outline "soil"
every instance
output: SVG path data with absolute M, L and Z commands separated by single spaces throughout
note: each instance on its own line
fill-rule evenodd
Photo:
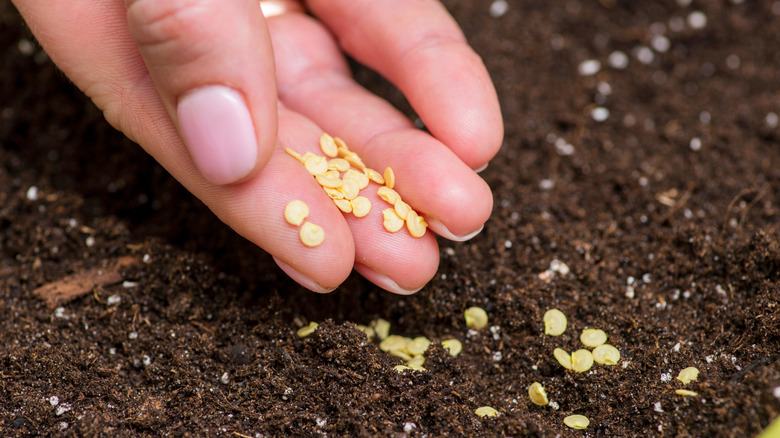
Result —
M 275 268 L 269 256 L 236 236 L 156 164 L 103 120 L 101 114 L 48 60 L 8 2 L 0 3 L 0 428 L 3 436 L 51 435 L 74 436 L 655 436 L 754 437 L 780 413 L 780 92 L 780 2 L 769 0 L 618 1 L 510 1 L 503 16 L 492 0 L 446 0 L 446 4 L 493 75 L 504 111 L 507 132 L 502 150 L 483 175 L 495 191 L 495 210 L 483 233 L 467 243 L 441 242 L 441 267 L 435 279 L 414 297 L 387 294 L 355 275 L 332 294 L 320 296 L 301 289 Z M 392 322 L 391 333 L 433 339 L 423 372 L 395 372 L 401 360 L 382 351 L 354 327 L 380 317 Z M 553 348 L 579 349 L 578 333 L 586 327 L 603 328 L 623 356 L 616 366 L 597 365 L 585 374 L 564 370 L 552 357 Z M 371 72 L 355 65 L 357 79 L 414 117 L 399 93 Z M 553 306 L 568 315 L 569 329 L 560 337 L 544 336 L 541 318 Z M 489 328 L 469 332 L 462 315 L 468 306 L 482 306 L 490 316 Z M 526 390 L 534 380 L 544 384 L 552 404 L 542 407 L 530 403 Z M 591 424 L 583 431 L 568 429 L 561 420 L 572 413 L 588 416 Z M 439 342 L 452 336 L 463 341 L 463 353 L 451 358 Z M 685 386 L 674 377 L 689 365 L 700 369 L 699 379 Z M 295 330 L 312 320 L 321 323 L 314 335 L 299 339 Z M 499 410 L 497 418 L 479 418 L 473 410 L 486 404 Z M 681 387 L 697 392 L 696 397 L 675 394 Z M 589 70 L 587 60 L 598 60 L 601 68 Z M 629 58 L 623 68 L 618 50 Z

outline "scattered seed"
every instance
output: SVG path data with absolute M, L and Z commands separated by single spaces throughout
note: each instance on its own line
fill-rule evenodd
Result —
M 607 335 L 603 330 L 599 329 L 584 329 L 580 337 L 581 342 L 585 345 L 589 347 L 596 347 L 606 343 L 607 339 Z
M 325 172 L 326 173 L 315 175 L 316 181 L 324 188 L 336 189 L 342 186 L 343 182 L 339 175 L 338 171 L 334 170 L 329 170 Z
M 342 185 L 338 188 L 344 194 L 344 198 L 348 200 L 352 200 L 358 196 L 360 188 L 359 189 L 359 184 L 355 179 L 351 178 L 344 178 L 342 181 Z
M 455 339 L 446 339 L 441 342 L 442 347 L 448 350 L 449 354 L 454 357 L 458 356 L 462 349 L 462 344 L 459 340 Z
M 343 158 L 350 163 L 350 165 L 362 171 L 366 168 L 366 166 L 360 157 L 355 154 L 351 152 L 351 153 L 347 155 Z
M 345 199 L 341 198 L 343 199 L 333 199 L 334 204 L 344 213 L 348 214 L 353 212 L 353 206 L 352 201 Z
M 413 237 L 418 238 L 422 237 L 425 233 L 428 225 L 426 221 L 413 210 L 410 210 L 406 218 L 406 222 L 407 228 L 410 233 Z
M 467 326 L 474 329 L 479 330 L 485 327 L 488 323 L 488 316 L 485 310 L 479 307 L 474 306 L 469 308 L 465 310 L 464 315 Z
M 323 187 L 323 190 L 327 193 L 330 198 L 336 200 L 340 199 L 344 199 L 344 193 L 339 190 L 331 188 Z
M 304 161 L 301 155 L 302 154 L 300 154 L 293 150 L 288 147 L 286 147 L 285 150 L 287 153 L 293 157 L 298 161 L 303 164 Z
M 611 345 L 607 344 L 603 344 L 598 346 L 594 349 L 592 353 L 594 357 L 595 362 L 604 365 L 614 365 L 618 363 L 621 356 L 619 350 L 615 347 Z
M 698 392 L 682 389 L 678 389 L 674 392 L 678 395 L 685 396 L 698 396 Z
M 353 179 L 357 182 L 359 190 L 363 190 L 367 187 L 369 183 L 369 179 L 367 175 L 363 172 L 359 172 L 353 169 L 348 169 L 345 174 L 343 178 L 346 179 Z
M 579 349 L 571 354 L 572 370 L 576 372 L 584 372 L 589 370 L 593 365 L 594 361 L 594 357 L 592 353 L 588 350 L 584 349 Z
M 570 354 L 566 351 L 560 348 L 556 348 L 554 351 L 554 356 L 561 366 L 562 366 L 566 369 L 571 370 L 572 368 L 572 359 Z
M 285 220 L 290 224 L 295 226 L 299 226 L 308 216 L 310 212 L 308 207 L 306 203 L 300 200 L 291 200 L 286 206 L 284 212 Z
M 344 140 L 338 137 L 334 137 L 334 142 L 336 145 L 338 149 L 342 149 L 348 151 L 349 151 L 349 147 L 347 145 Z
M 318 323 L 313 321 L 312 321 L 306 326 L 302 327 L 297 330 L 297 334 L 300 338 L 304 338 L 312 334 L 316 331 L 318 327 Z
M 385 186 L 381 186 L 377 191 L 377 195 L 382 199 L 389 204 L 394 206 L 397 201 L 400 200 L 400 195 L 396 191 Z
M 375 170 L 370 168 L 365 168 L 364 172 L 369 179 L 370 180 L 378 184 L 382 185 L 386 182 L 385 181 L 382 174 L 381 174 Z
M 328 171 L 328 166 L 327 161 L 325 157 L 312 154 L 307 157 L 305 153 L 303 163 L 309 173 L 316 176 L 317 175 L 323 174 Z
M 345 172 L 349 169 L 350 165 L 348 161 L 347 161 L 342 158 L 333 158 L 328 161 L 328 168 L 336 170 L 340 172 Z
M 698 379 L 699 370 L 694 367 L 689 367 L 682 370 L 677 377 L 677 380 L 681 381 L 683 384 L 687 384 Z
M 327 156 L 332 158 L 338 156 L 338 148 L 333 137 L 326 133 L 323 133 L 319 141 L 322 152 Z
M 407 203 L 403 201 L 399 198 L 394 204 L 394 208 L 398 216 L 405 219 L 412 210 L 412 208 Z
M 397 365 L 393 367 L 397 372 L 402 373 L 407 370 L 411 370 L 411 368 L 405 365 Z
M 394 208 L 388 208 L 383 210 L 383 225 L 386 230 L 392 233 L 399 231 L 404 225 L 404 220 L 399 217 L 396 212 Z
M 371 208 L 371 203 L 369 199 L 363 196 L 358 196 L 350 201 L 353 214 L 359 218 L 366 216 L 370 212 Z
M 315 247 L 319 245 L 324 241 L 325 235 L 324 230 L 318 225 L 314 224 L 310 222 L 304 222 L 299 231 L 299 235 L 301 242 L 305 245 L 309 247 Z
M 397 335 L 389 335 L 384 339 L 380 342 L 379 347 L 381 351 L 389 352 L 395 350 L 404 350 L 409 342 L 409 339 L 405 337 Z
M 395 178 L 393 170 L 389 167 L 386 167 L 383 173 L 383 177 L 385 181 L 385 186 L 389 188 L 389 189 L 393 189 L 394 187 L 395 182 Z
M 530 398 L 533 403 L 540 406 L 546 406 L 549 402 L 546 392 L 543 386 L 538 382 L 533 382 L 528 389 L 528 393 Z
M 553 308 L 546 311 L 543 316 L 543 320 L 545 328 L 545 334 L 551 336 L 559 336 L 564 333 L 567 327 L 567 319 L 564 313 L 558 309 Z
M 584 429 L 588 427 L 589 423 L 589 419 L 582 415 L 571 415 L 566 417 L 565 417 L 563 421 L 565 425 L 571 428 L 576 429 Z
M 423 371 L 427 370 L 423 367 L 423 365 L 425 361 L 425 357 L 423 355 L 419 355 L 414 357 L 406 363 L 412 370 Z
M 480 407 L 475 410 L 475 414 L 481 417 L 494 417 L 498 415 L 499 413 L 497 410 L 489 406 L 482 406 L 484 407 Z
M 423 336 L 421 336 L 413 339 L 411 343 L 407 344 L 406 350 L 413 356 L 416 357 L 420 356 L 426 352 L 432 342 L 429 339 Z
M 379 340 L 381 341 L 387 338 L 389 335 L 391 325 L 389 321 L 381 318 L 375 319 L 377 320 L 372 321 L 371 325 Z

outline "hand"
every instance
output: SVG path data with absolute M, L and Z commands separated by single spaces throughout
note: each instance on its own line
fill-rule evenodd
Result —
M 382 210 L 388 206 L 370 188 L 360 192 L 372 200 L 372 212 L 363 219 L 341 213 L 307 172 L 284 148 L 319 153 L 318 140 L 323 131 L 342 138 L 373 169 L 393 168 L 397 177 L 396 191 L 429 221 L 430 229 L 446 238 L 461 240 L 480 230 L 492 210 L 492 195 L 486 183 L 472 170 L 485 166 L 498 150 L 504 133 L 494 88 L 479 57 L 470 49 L 458 27 L 440 3 L 430 0 L 309 0 L 306 6 L 315 19 L 298 12 L 264 18 L 257 0 L 131 0 L 48 2 L 13 0 L 52 60 L 101 108 L 109 122 L 155 157 L 170 173 L 235 231 L 273 255 L 279 266 L 301 285 L 318 292 L 334 290 L 354 268 L 369 280 L 394 293 L 413 293 L 433 277 L 438 266 L 438 247 L 432 233 L 415 239 L 404 230 L 391 234 L 382 227 Z M 404 93 L 433 135 L 418 130 L 389 104 L 366 91 L 352 79 L 341 50 L 387 77 Z M 311 209 L 309 220 L 325 228 L 326 240 L 314 249 L 300 244 L 297 228 L 284 222 L 283 208 L 292 199 L 304 200 Z

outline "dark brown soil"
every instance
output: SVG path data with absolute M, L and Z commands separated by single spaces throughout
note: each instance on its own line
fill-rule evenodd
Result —
M 385 293 L 355 275 L 333 294 L 321 296 L 302 290 L 275 268 L 269 257 L 232 233 L 143 153 L 104 122 L 100 113 L 58 71 L 35 44 L 8 1 L 0 3 L 0 376 L 0 435 L 135 436 L 700 436 L 753 437 L 780 414 L 780 93 L 780 4 L 776 1 L 652 1 L 510 1 L 507 13 L 495 19 L 489 12 L 492 0 L 445 1 L 494 76 L 508 129 L 503 150 L 483 174 L 495 192 L 495 210 L 482 235 L 462 245 L 443 241 L 438 276 L 419 293 L 408 298 Z M 425 372 L 395 372 L 399 359 L 382 352 L 353 327 L 380 316 L 392 321 L 392 333 L 432 338 Z M 552 357 L 553 348 L 578 349 L 577 333 L 585 327 L 602 327 L 622 353 L 621 364 L 577 375 L 561 368 Z M 86 287 L 87 294 L 52 309 L 32 291 L 75 275 L 94 279 L 100 272 L 107 281 Z M 553 306 L 569 316 L 570 329 L 561 338 L 544 337 L 540 317 Z M 491 328 L 469 335 L 461 313 L 474 304 L 488 310 Z M 405 110 L 409 106 L 374 74 L 358 68 L 357 78 Z M 701 369 L 700 380 L 685 386 L 699 396 L 678 396 L 677 372 L 690 365 Z M 527 397 L 527 386 L 541 381 L 558 408 L 534 406 Z M 592 421 L 585 431 L 568 430 L 561 419 L 578 412 Z M 450 358 L 438 343 L 449 336 L 463 340 L 463 354 Z M 322 322 L 316 334 L 301 340 L 295 330 L 310 320 Z M 589 77 L 577 72 L 581 61 L 599 59 L 601 70 Z M 613 68 L 607 60 L 616 49 L 630 57 L 626 69 Z M 542 278 L 554 259 L 567 264 L 571 273 Z M 694 10 L 706 14 L 706 28 L 694 29 L 686 20 Z M 499 410 L 497 418 L 478 418 L 473 411 L 486 404 Z M 610 110 L 607 120 L 597 123 L 590 112 L 599 105 Z M 136 263 L 115 270 L 110 263 L 127 255 Z M 655 47 L 650 63 L 640 63 L 641 47 Z

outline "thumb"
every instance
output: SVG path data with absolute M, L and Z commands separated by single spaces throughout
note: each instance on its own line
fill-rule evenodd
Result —
M 206 180 L 214 184 L 228 184 L 247 179 L 267 162 L 276 142 L 277 126 L 277 101 L 272 49 L 266 25 L 257 0 L 125 0 L 129 30 L 143 58 L 170 117 L 177 126 L 195 165 Z

